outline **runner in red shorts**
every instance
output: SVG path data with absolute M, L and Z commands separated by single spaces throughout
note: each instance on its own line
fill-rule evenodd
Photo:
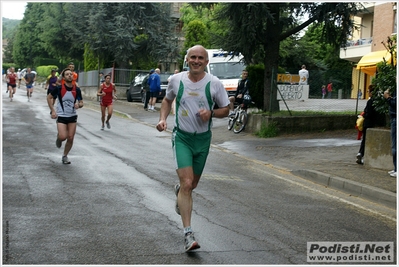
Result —
M 109 121 L 112 115 L 113 109 L 113 101 L 117 99 L 115 86 L 111 81 L 111 76 L 112 75 L 108 74 L 103 78 L 105 78 L 105 82 L 101 84 L 99 89 L 97 93 L 98 96 L 101 96 L 100 107 L 101 105 L 101 119 L 102 123 L 101 130 L 104 130 L 104 121 L 106 124 L 108 129 L 112 128 L 111 127 Z M 106 109 L 108 109 L 107 119 L 105 122 L 105 113 Z
M 7 82 L 7 87 L 9 94 L 10 101 L 13 101 L 13 96 L 16 92 L 16 87 L 17 75 L 15 72 L 15 68 L 13 67 L 10 68 L 10 73 L 7 74 L 7 78 L 8 84 Z

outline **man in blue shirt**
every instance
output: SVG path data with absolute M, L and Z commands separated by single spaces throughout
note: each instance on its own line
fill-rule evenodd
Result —
M 156 111 L 155 109 L 155 105 L 157 101 L 157 97 L 161 94 L 161 82 L 159 74 L 160 74 L 160 70 L 158 67 L 153 74 L 151 74 L 147 82 L 149 84 L 150 90 L 150 99 L 149 104 L 148 111 Z

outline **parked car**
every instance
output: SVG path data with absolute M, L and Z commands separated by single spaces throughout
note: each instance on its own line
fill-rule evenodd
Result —
M 139 73 L 132 81 L 129 87 L 130 88 L 126 90 L 127 101 L 129 102 L 136 101 L 141 101 L 143 104 L 145 100 L 144 87 L 143 80 L 144 82 L 145 77 L 149 75 L 148 73 Z M 169 73 L 160 73 L 161 83 L 161 93 L 158 97 L 157 100 L 161 100 L 164 98 L 168 82 L 167 80 L 171 74 Z

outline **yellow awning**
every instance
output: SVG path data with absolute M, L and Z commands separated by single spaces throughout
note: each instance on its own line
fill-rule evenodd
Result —
M 391 56 L 391 55 L 388 51 L 384 50 L 380 51 L 378 51 L 372 52 L 363 56 L 357 65 L 357 69 L 359 69 L 363 72 L 367 74 L 372 76 L 375 75 L 376 71 L 376 64 L 383 61 L 384 57 L 387 62 L 390 62 Z

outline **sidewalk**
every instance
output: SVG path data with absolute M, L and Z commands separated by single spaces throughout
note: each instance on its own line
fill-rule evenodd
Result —
M 296 175 L 333 189 L 340 190 L 354 196 L 358 196 L 383 205 L 396 209 L 396 178 L 390 177 L 387 170 L 371 169 L 356 163 L 356 155 L 360 146 L 360 140 L 356 140 L 357 134 L 356 130 L 343 130 L 320 133 L 309 133 L 279 136 L 275 138 L 259 138 L 244 131 L 236 135 L 227 129 L 227 119 L 214 119 L 212 145 L 237 153 L 243 156 L 269 164 L 275 168 L 289 171 Z M 127 116 L 147 124 L 155 126 L 159 118 L 159 112 L 148 112 L 143 109 L 143 104 L 138 102 L 128 102 L 122 99 L 114 102 L 114 114 Z M 85 106 L 99 110 L 99 103 L 94 99 L 84 99 Z M 168 117 L 168 129 L 173 126 L 173 116 Z M 161 103 L 155 104 L 159 111 Z

